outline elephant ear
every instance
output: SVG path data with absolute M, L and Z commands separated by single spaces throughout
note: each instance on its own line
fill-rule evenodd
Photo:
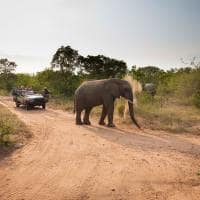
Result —
M 105 90 L 107 94 L 111 94 L 111 96 L 113 96 L 115 98 L 119 98 L 120 96 L 120 92 L 119 87 L 116 83 L 112 83 L 108 82 L 105 84 Z

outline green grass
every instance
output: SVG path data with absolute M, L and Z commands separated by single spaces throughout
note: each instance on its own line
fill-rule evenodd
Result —
M 16 115 L 12 114 L 9 110 L 1 105 L 0 106 L 0 147 L 7 147 L 12 146 L 16 143 L 19 142 L 23 142 L 25 138 L 27 138 L 31 136 L 31 135 L 28 129 L 25 124 L 18 119 Z

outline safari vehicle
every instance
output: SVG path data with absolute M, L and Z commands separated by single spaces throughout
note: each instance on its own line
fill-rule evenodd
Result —
M 20 105 L 21 105 L 25 106 L 26 110 L 30 110 L 28 109 L 33 108 L 36 106 L 42 106 L 43 109 L 47 108 L 46 107 L 46 102 L 47 102 L 43 95 L 35 93 L 34 91 L 27 91 L 23 90 L 25 91 L 18 91 L 17 94 L 15 94 L 13 99 L 16 105 L 16 107 L 20 107 Z

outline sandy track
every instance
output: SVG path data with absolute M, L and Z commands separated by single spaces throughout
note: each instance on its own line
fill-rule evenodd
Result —
M 10 157 L 0 161 L 0 200 L 51 200 L 86 199 L 124 199 L 137 200 L 148 199 L 196 200 L 200 200 L 200 176 L 196 175 L 200 168 L 200 138 L 197 136 L 191 136 L 184 134 L 178 135 L 168 134 L 164 132 L 153 132 L 145 129 L 145 133 L 133 127 L 127 129 L 126 127 L 113 129 L 98 126 L 94 119 L 92 126 L 76 126 L 74 123 L 74 118 L 73 114 L 57 110 L 48 109 L 45 111 L 37 109 L 37 110 L 26 111 L 22 109 L 16 109 L 12 101 L 8 98 L 1 98 L 0 102 L 5 105 L 28 125 L 32 131 L 34 136 L 24 147 L 14 152 Z

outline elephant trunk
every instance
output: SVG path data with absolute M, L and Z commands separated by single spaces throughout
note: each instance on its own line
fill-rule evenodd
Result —
M 132 120 L 135 125 L 140 129 L 141 129 L 141 128 L 137 122 L 134 116 L 133 103 L 133 101 L 131 100 L 128 101 L 129 109 L 129 113 Z

